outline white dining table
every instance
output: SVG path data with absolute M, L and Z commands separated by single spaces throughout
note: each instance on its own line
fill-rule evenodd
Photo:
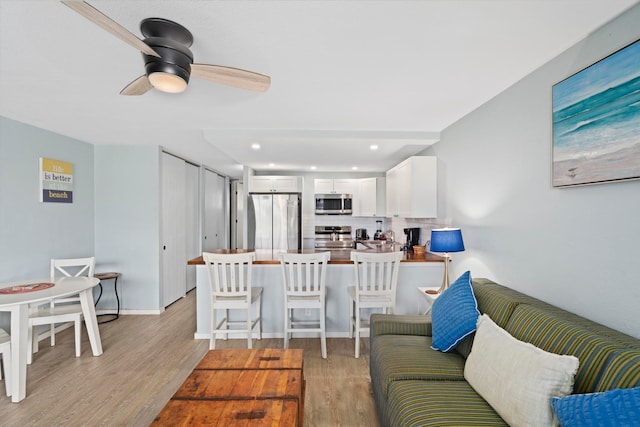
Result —
M 56 279 L 53 286 L 46 289 L 28 292 L 12 293 L 0 293 L 0 311 L 11 312 L 11 353 L 12 357 L 10 371 L 12 377 L 11 386 L 11 402 L 19 402 L 26 397 L 27 347 L 29 305 L 33 303 L 42 302 L 57 298 L 79 294 L 86 327 L 94 356 L 100 356 L 103 352 L 93 299 L 92 288 L 100 282 L 96 277 L 64 277 Z M 38 283 L 51 283 L 50 278 L 36 280 L 26 280 L 4 283 L 0 283 L 0 289 L 9 288 Z

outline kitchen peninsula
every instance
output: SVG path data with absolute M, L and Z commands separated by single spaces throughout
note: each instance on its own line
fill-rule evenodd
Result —
M 252 275 L 253 285 L 263 287 L 262 304 L 262 332 L 264 338 L 276 338 L 283 337 L 284 312 L 283 307 L 284 297 L 281 273 L 278 256 L 283 251 L 236 249 L 238 250 L 219 250 L 214 252 L 227 253 L 256 252 Z M 416 287 L 440 287 L 444 272 L 444 257 L 430 253 L 415 253 L 406 251 L 401 262 L 398 283 L 395 314 L 416 314 L 424 311 L 427 305 L 422 299 L 416 300 Z M 331 259 L 327 268 L 326 289 L 326 328 L 328 337 L 348 337 L 349 323 L 349 309 L 347 293 L 347 287 L 353 283 L 353 268 L 349 250 L 331 251 Z M 202 256 L 188 260 L 188 265 L 196 268 L 197 327 L 195 335 L 195 339 L 208 339 L 210 328 L 210 300 L 208 277 Z M 301 253 L 316 252 L 312 248 L 294 252 Z M 311 315 L 307 317 L 304 313 L 299 313 L 307 320 L 314 319 Z M 381 250 L 363 250 L 367 252 L 378 252 Z M 230 313 L 233 320 L 235 313 Z

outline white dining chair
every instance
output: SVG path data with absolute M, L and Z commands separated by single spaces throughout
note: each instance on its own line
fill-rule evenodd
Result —
M 81 357 L 81 324 L 83 316 L 82 308 L 77 295 L 72 297 L 60 298 L 38 304 L 33 307 L 29 316 L 27 362 L 32 364 L 32 354 L 38 351 L 38 339 L 37 326 L 44 325 L 50 325 L 50 338 L 51 346 L 55 346 L 56 324 L 73 322 L 75 335 L 75 357 Z M 50 279 L 53 283 L 59 277 L 77 277 L 81 276 L 94 277 L 95 257 L 60 259 L 52 259 L 50 266 Z
M 362 310 L 381 309 L 383 313 L 392 314 L 395 306 L 398 276 L 400 261 L 403 255 L 401 251 L 381 253 L 371 252 L 359 252 L 353 251 L 350 256 L 353 263 L 355 285 L 347 288 L 349 300 L 349 337 L 353 338 L 355 332 L 355 357 L 359 359 L 360 347 L 360 337 L 361 333 L 370 331 L 369 324 L 369 316 L 363 317 Z
M 255 252 L 226 254 L 209 253 L 205 252 L 203 257 L 209 276 L 211 300 L 210 349 L 215 349 L 216 336 L 220 332 L 226 340 L 230 333 L 243 332 L 247 334 L 247 348 L 252 349 L 253 330 L 256 330 L 258 339 L 262 339 L 261 324 L 261 300 L 263 287 L 254 287 L 252 283 L 252 267 L 255 256 Z M 241 321 L 231 321 L 229 315 L 229 310 L 243 311 L 246 318 Z M 224 314 L 218 322 L 216 313 L 223 309 Z M 255 303 L 256 309 L 256 315 L 252 317 L 251 308 Z
M 6 393 L 7 397 L 11 396 L 11 342 L 10 335 L 0 328 L 0 355 L 2 355 L 2 361 L 4 373 L 4 377 Z M 2 370 L 0 370 L 0 379 L 2 379 Z
M 330 257 L 330 252 L 319 252 L 321 253 L 299 254 L 289 253 L 280 255 L 280 262 L 283 279 L 284 289 L 284 340 L 283 347 L 287 350 L 290 338 L 294 332 L 315 332 L 320 333 L 322 358 L 327 358 L 326 341 L 325 311 L 326 291 L 326 267 Z M 318 320 L 294 320 L 294 310 L 306 310 L 308 309 L 318 310 Z

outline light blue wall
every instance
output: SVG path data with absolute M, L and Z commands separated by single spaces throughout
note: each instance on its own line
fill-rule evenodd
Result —
M 441 133 L 441 141 L 424 153 L 438 155 L 439 216 L 453 219 L 453 225 L 462 227 L 467 250 L 454 256 L 452 266 L 455 275 L 469 268 L 474 276 L 488 278 L 640 338 L 640 283 L 636 269 L 640 254 L 640 181 L 634 181 L 559 189 L 551 187 L 551 85 L 615 51 L 640 37 L 640 6 L 636 6 L 621 17 L 602 28 Z
M 50 258 L 63 258 L 94 256 L 94 168 L 93 159 L 94 147 L 89 144 L 56 134 L 5 118 L 0 116 L 0 283 L 27 278 L 44 278 L 49 276 Z M 73 163 L 73 203 L 39 203 L 39 157 L 44 157 Z M 8 316 L 2 312 L 0 326 L 8 328 Z
M 5 118 L 0 116 L 0 282 L 22 279 L 26 277 L 48 277 L 50 258 L 56 258 L 93 256 L 94 252 L 94 170 L 93 159 L 94 147 L 89 144 Z M 73 192 L 73 203 L 39 203 L 39 157 L 45 157 L 72 163 L 74 183 Z
M 0 116 L 0 282 L 49 276 L 49 260 L 54 257 L 58 258 L 96 256 L 96 271 L 118 271 L 122 274 L 118 284 L 123 309 L 145 312 L 156 312 L 160 311 L 160 260 L 159 256 L 160 214 L 159 148 L 143 146 L 95 146 Z M 74 200 L 72 204 L 39 203 L 39 171 L 38 160 L 41 156 L 71 162 L 74 174 Z M 107 282 L 99 308 L 116 308 L 116 303 L 111 282 Z M 7 326 L 4 314 L 0 318 L 0 324 Z
M 95 234 L 95 247 L 96 259 L 101 271 L 117 271 L 122 273 L 118 283 L 121 298 L 122 308 L 132 310 L 160 310 L 160 251 L 159 247 L 160 225 L 160 178 L 159 161 L 160 151 L 158 147 L 142 146 L 95 146 L 95 189 L 96 193 Z M 108 307 L 116 307 L 110 283 L 104 295 Z

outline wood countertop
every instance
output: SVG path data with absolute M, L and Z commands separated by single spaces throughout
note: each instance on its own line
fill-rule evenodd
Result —
M 278 251 L 265 250 L 235 249 L 219 249 L 211 252 L 226 254 L 239 253 L 256 252 L 256 259 L 253 264 L 260 265 L 279 264 Z M 424 262 L 444 262 L 445 258 L 441 256 L 429 252 L 419 253 L 414 253 L 411 251 L 405 251 L 401 262 L 421 263 Z M 351 250 L 332 250 L 329 264 L 352 264 L 350 257 Z M 188 261 L 187 265 L 204 265 L 203 257 L 199 256 Z M 325 252 L 321 250 L 307 249 L 301 250 L 292 250 L 286 252 L 293 253 L 306 253 Z M 377 250 L 367 249 L 357 251 L 366 253 L 377 252 L 389 252 L 389 250 Z

